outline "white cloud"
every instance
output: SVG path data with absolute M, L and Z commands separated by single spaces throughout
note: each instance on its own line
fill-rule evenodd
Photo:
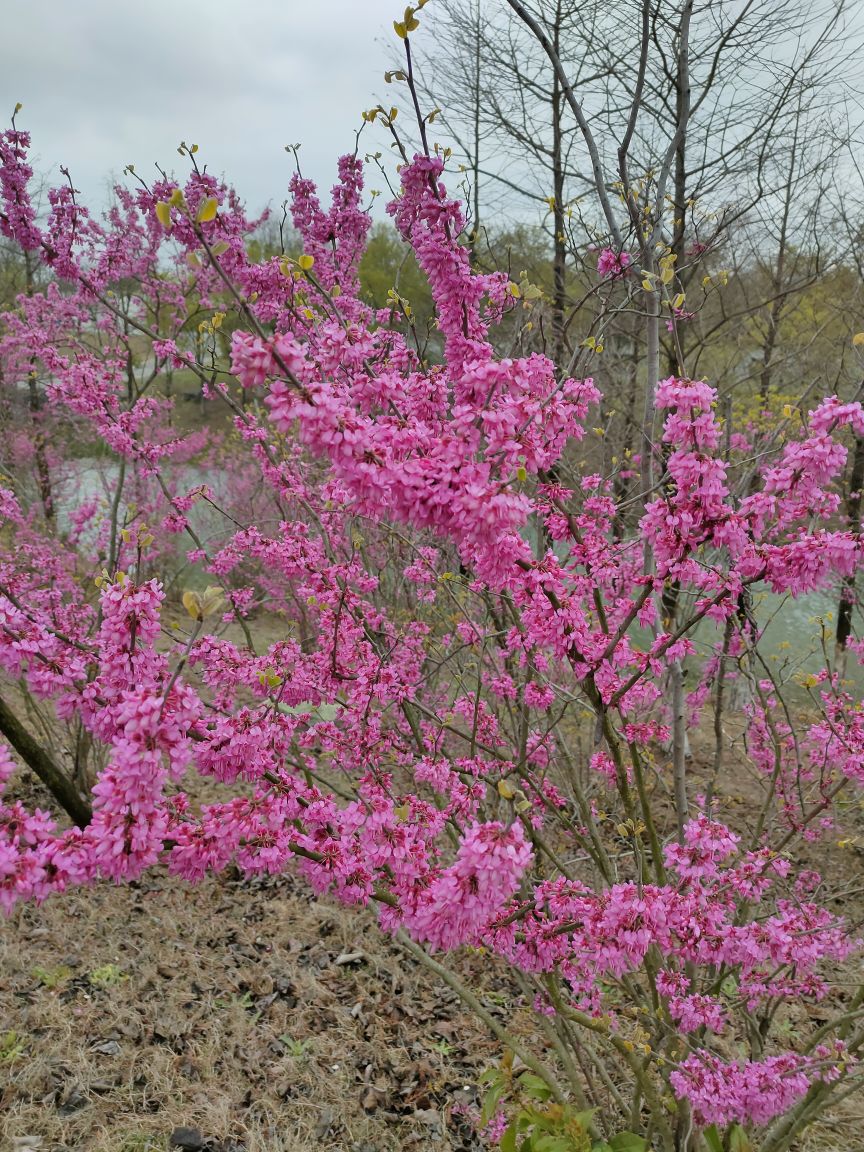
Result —
M 56 177 L 59 164 L 68 166 L 86 201 L 95 207 L 105 201 L 107 179 L 131 162 L 141 174 L 153 172 L 154 161 L 181 173 L 185 165 L 175 150 L 181 139 L 197 143 L 209 169 L 230 179 L 253 210 L 282 201 L 293 167 L 283 145 L 300 141 L 303 171 L 326 187 L 332 183 L 337 155 L 352 148 L 361 111 L 375 103 L 389 59 L 382 39 L 401 10 L 397 0 L 0 0 L 0 119 L 5 121 L 18 100 L 24 105 L 18 124 L 32 133 L 37 168 Z

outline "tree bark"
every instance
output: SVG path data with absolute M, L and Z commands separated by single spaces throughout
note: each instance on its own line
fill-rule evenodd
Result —
M 81 797 L 72 781 L 24 727 L 2 697 L 0 697 L 0 731 L 27 765 L 41 780 L 77 826 L 84 828 L 90 823 L 92 816 L 90 805 Z
M 33 436 L 38 488 L 44 516 L 48 525 L 53 529 L 55 522 L 55 511 L 50 473 L 41 418 L 42 405 L 36 378 L 35 363 L 32 359 L 28 376 L 28 399 L 34 431 Z M 25 292 L 28 297 L 32 296 L 34 291 L 33 271 L 29 253 L 24 252 L 26 284 Z
M 861 535 L 861 497 L 864 484 L 864 436 L 856 435 L 852 468 L 846 500 L 847 518 L 847 528 L 857 538 Z M 844 579 L 841 590 L 835 638 L 835 656 L 841 675 L 845 675 L 845 664 L 847 644 L 852 631 L 852 615 L 856 600 L 855 579 L 854 575 Z

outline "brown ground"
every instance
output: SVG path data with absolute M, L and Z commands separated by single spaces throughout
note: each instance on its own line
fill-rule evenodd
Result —
M 175 1127 L 199 1127 L 209 1149 L 232 1152 L 345 1149 L 367 1152 L 406 1148 L 474 1149 L 479 1145 L 452 1105 L 474 1100 L 478 1072 L 500 1056 L 500 1049 L 461 1009 L 454 995 L 377 933 L 372 916 L 317 903 L 292 878 L 251 882 L 233 877 L 211 878 L 194 890 L 157 873 L 130 888 L 98 887 L 18 909 L 3 929 L 0 947 L 0 1147 L 57 1152 L 69 1148 L 106 1152 L 140 1152 L 166 1148 Z M 505 997 L 489 986 L 493 1009 L 505 1010 Z

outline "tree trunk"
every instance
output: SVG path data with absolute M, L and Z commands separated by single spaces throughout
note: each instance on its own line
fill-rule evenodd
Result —
M 846 675 L 847 644 L 852 631 L 852 613 L 857 600 L 854 575 L 844 578 L 841 589 L 835 638 L 835 662 L 841 677 Z M 856 435 L 852 467 L 846 499 L 847 527 L 856 539 L 860 536 L 861 524 L 861 491 L 864 484 L 864 436 Z
M 45 519 L 48 525 L 53 529 L 55 524 L 55 512 L 52 489 L 44 436 L 41 424 L 41 413 L 42 405 L 36 377 L 35 362 L 31 360 L 30 371 L 28 375 L 28 390 L 29 406 L 34 430 L 33 439 L 36 465 L 37 485 Z M 33 274 L 29 253 L 25 252 L 25 292 L 28 297 L 32 296 L 34 291 Z
M 4 699 L 0 696 L 0 731 L 24 761 L 46 786 L 60 805 L 78 827 L 87 827 L 92 817 L 92 811 L 89 805 L 82 797 L 69 777 L 23 726 Z

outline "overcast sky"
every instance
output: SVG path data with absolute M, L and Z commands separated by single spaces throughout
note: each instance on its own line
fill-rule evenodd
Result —
M 58 178 L 58 165 L 69 166 L 75 183 L 91 207 L 101 206 L 107 199 L 108 178 L 131 162 L 142 175 L 154 174 L 154 160 L 180 174 L 187 169 L 175 150 L 181 139 L 197 145 L 211 172 L 227 175 L 253 210 L 283 201 L 293 165 L 283 146 L 301 141 L 302 170 L 328 188 L 334 181 L 336 156 L 351 149 L 362 110 L 373 106 L 384 88 L 382 75 L 388 65 L 386 41 L 395 42 L 391 21 L 401 15 L 400 0 L 0 0 L 0 121 L 6 124 L 16 102 L 24 104 L 17 123 L 32 133 L 36 168 Z M 370 135 L 369 148 L 383 142 Z

